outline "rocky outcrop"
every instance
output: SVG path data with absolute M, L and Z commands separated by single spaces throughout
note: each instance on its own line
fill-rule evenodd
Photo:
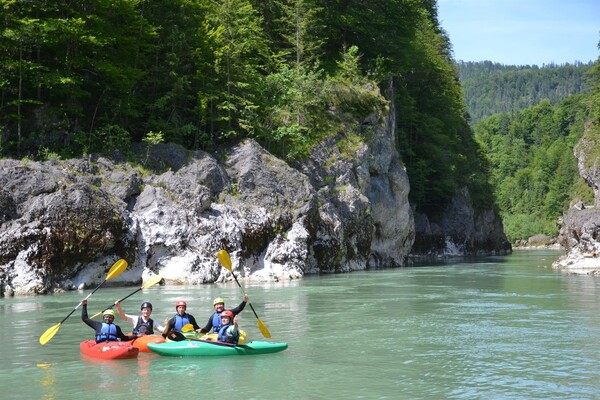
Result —
M 230 279 L 218 262 L 214 253 L 223 248 L 229 251 L 237 274 L 241 279 L 256 280 L 295 279 L 307 274 L 360 270 L 405 265 L 414 239 L 414 224 L 408 200 L 408 178 L 395 147 L 393 112 L 388 115 L 375 114 L 356 131 L 342 133 L 321 146 L 302 164 L 291 166 L 273 156 L 250 139 L 214 155 L 199 151 L 190 152 L 177 145 L 165 144 L 134 149 L 143 159 L 143 167 L 131 167 L 119 153 L 110 158 L 92 157 L 76 160 L 43 162 L 0 160 L 0 295 L 43 293 L 95 286 L 104 279 L 109 268 L 118 258 L 129 261 L 128 269 L 105 284 L 138 284 L 153 274 L 160 274 L 169 283 L 201 284 Z
M 597 150 L 600 146 L 598 138 L 593 126 L 587 126 L 585 134 L 574 149 L 574 154 L 578 161 L 579 174 L 594 191 L 594 205 L 586 205 L 580 200 L 574 201 L 568 212 L 564 215 L 558 239 L 560 244 L 565 250 L 565 255 L 552 265 L 556 268 L 563 270 L 569 273 L 593 275 L 600 275 L 600 219 L 599 160 L 597 155 Z
M 459 256 L 472 256 L 496 254 L 507 254 L 511 252 L 512 248 L 504 233 L 501 219 L 495 210 L 491 209 L 480 210 L 475 208 L 472 202 L 467 188 L 463 188 L 451 201 L 441 213 L 441 217 L 435 222 L 430 221 L 427 215 L 418 215 L 415 220 L 416 239 L 410 257 L 416 262 L 425 262 Z

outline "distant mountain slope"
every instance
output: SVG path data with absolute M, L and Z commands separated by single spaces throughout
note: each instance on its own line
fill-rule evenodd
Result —
M 560 65 L 530 66 L 513 66 L 496 63 L 490 61 L 474 62 L 468 62 L 458 61 L 457 66 L 460 80 L 464 93 L 466 106 L 471 118 L 471 124 L 474 125 L 482 119 L 498 113 L 518 111 L 540 103 L 545 98 L 555 105 L 562 99 L 570 95 L 582 93 L 584 89 L 585 73 L 592 66 L 592 62 L 585 64 L 581 63 Z

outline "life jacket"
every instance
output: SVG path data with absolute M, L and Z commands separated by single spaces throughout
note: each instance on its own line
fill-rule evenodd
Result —
M 214 312 L 212 319 L 213 332 L 216 333 L 218 333 L 219 332 L 221 327 L 222 327 L 221 319 L 220 317 L 221 313 Z
M 227 331 L 228 328 L 234 325 L 235 324 L 228 324 L 223 326 L 219 329 L 218 336 L 218 341 L 236 344 L 237 345 L 239 338 L 240 334 L 239 333 L 239 329 L 236 333 L 232 334 L 228 334 Z
M 173 328 L 176 332 L 181 332 L 182 327 L 190 323 L 190 321 L 187 313 L 185 313 L 182 317 L 178 314 L 175 315 L 175 324 Z
M 108 324 L 103 321 L 100 331 L 96 335 L 96 342 L 99 343 L 101 342 L 116 341 L 118 340 L 117 333 L 117 328 L 115 324 Z
M 142 316 L 139 316 L 136 325 L 132 331 L 138 335 L 142 334 L 146 334 L 150 335 L 154 334 L 153 328 L 154 324 L 154 322 L 150 317 L 147 322 L 144 322 Z

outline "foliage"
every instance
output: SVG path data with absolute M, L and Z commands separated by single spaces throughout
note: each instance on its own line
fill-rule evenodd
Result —
M 391 99 L 395 99 L 399 150 L 405 160 L 411 184 L 411 199 L 418 211 L 434 212 L 443 208 L 459 189 L 468 186 L 478 205 L 486 207 L 493 203 L 487 181 L 488 167 L 467 123 L 464 101 L 448 40 L 438 23 L 435 0 L 329 0 L 325 2 L 313 0 L 91 0 L 83 2 L 27 1 L 0 0 L 3 14 L 0 24 L 0 138 L 2 155 L 19 157 L 45 149 L 44 154 L 55 153 L 63 157 L 122 149 L 144 140 L 148 132 L 162 132 L 161 140 L 178 143 L 190 149 L 210 149 L 252 136 L 273 153 L 289 159 L 305 158 L 318 143 L 330 136 L 353 138 L 341 146 L 350 153 L 370 133 L 359 128 L 385 114 Z
M 573 154 L 573 148 L 583 135 L 585 122 L 588 118 L 587 95 L 573 95 L 564 99 L 556 106 L 552 106 L 548 100 L 517 113 L 495 115 L 478 123 L 476 127 L 476 137 L 481 143 L 490 163 L 492 173 L 490 179 L 504 223 L 505 231 L 510 240 L 525 239 L 539 232 L 554 237 L 558 231 L 558 220 L 572 199 L 571 194 L 581 190 L 578 175 L 577 162 Z M 582 196 L 589 199 L 589 195 L 584 192 Z
M 540 67 L 535 65 L 518 66 L 498 64 L 490 61 L 474 62 L 467 62 L 459 61 L 457 66 L 461 83 L 465 96 L 465 100 L 472 124 L 474 125 L 484 118 L 495 114 L 516 112 L 538 104 L 545 99 L 555 105 L 564 98 L 574 94 L 584 93 L 585 87 L 585 76 L 592 66 L 592 62 L 560 65 L 551 64 Z

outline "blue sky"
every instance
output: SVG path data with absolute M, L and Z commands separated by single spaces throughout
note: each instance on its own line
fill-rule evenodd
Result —
M 597 46 L 600 39 L 600 0 L 438 0 L 438 18 L 443 29 L 448 32 L 456 60 L 471 61 L 479 61 L 488 60 L 508 65 L 538 65 L 596 61 L 600 53 Z

